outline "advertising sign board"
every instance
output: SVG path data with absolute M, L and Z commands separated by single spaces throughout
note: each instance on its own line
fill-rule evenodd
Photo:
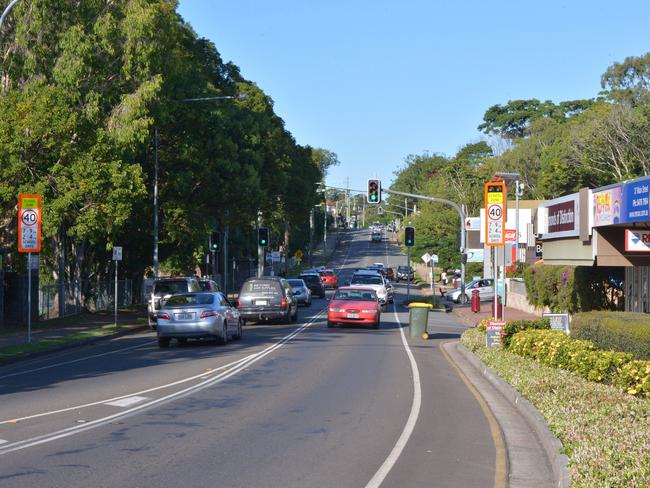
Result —
M 466 250 L 467 254 L 467 260 L 468 262 L 477 263 L 483 263 L 484 261 L 484 249 L 480 249 L 476 248 L 478 249 L 468 249 Z
M 625 252 L 646 253 L 650 252 L 650 231 L 644 230 L 636 230 L 625 229 Z
M 465 230 L 470 231 L 475 231 L 480 230 L 481 225 L 481 221 L 480 217 L 468 217 L 466 218 L 465 219 Z
M 650 221 L 650 178 L 642 178 L 623 185 L 623 216 L 622 220 L 626 222 Z
M 548 318 L 550 322 L 551 330 L 559 330 L 569 334 L 569 315 L 562 313 L 543 313 L 542 316 L 544 318 Z
M 486 328 L 486 344 L 488 347 L 502 344 L 501 343 L 501 330 L 505 325 L 505 321 L 488 321 Z
M 599 226 L 616 224 L 621 223 L 622 191 L 622 186 L 620 185 L 604 190 L 593 192 L 593 200 L 594 226 Z
M 570 195 L 552 200 L 539 207 L 545 212 L 541 219 L 542 234 L 544 239 L 569 237 L 578 236 L 580 233 L 580 210 L 579 193 Z

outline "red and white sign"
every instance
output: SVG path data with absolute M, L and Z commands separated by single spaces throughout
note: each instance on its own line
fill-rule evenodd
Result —
M 18 198 L 18 251 L 22 253 L 39 253 L 41 250 L 41 221 L 42 217 L 41 196 L 36 194 L 20 194 Z
M 625 229 L 625 252 L 631 252 L 650 253 L 650 231 L 642 230 L 633 230 Z
M 508 243 L 515 243 L 516 241 L 516 230 L 512 229 L 506 229 L 505 234 L 505 241 Z
M 489 246 L 504 246 L 505 230 L 506 187 L 504 182 L 487 182 L 484 188 L 484 200 L 487 216 L 486 221 L 485 240 L 485 244 Z

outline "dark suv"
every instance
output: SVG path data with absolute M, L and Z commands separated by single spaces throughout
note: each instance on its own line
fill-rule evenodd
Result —
M 194 277 L 178 277 L 176 278 L 168 278 L 156 279 L 153 284 L 152 292 L 148 302 L 148 322 L 150 327 L 155 330 L 157 322 L 156 315 L 160 310 L 161 306 L 161 302 L 176 294 L 198 292 L 202 291 L 198 280 Z
M 310 289 L 313 295 L 321 298 L 325 298 L 325 288 L 320 275 L 315 273 L 304 273 L 299 276 L 299 278 L 304 280 L 306 284 Z
M 245 322 L 257 322 L 269 320 L 280 320 L 285 323 L 298 321 L 298 300 L 294 297 L 291 285 L 285 279 L 277 277 L 261 277 L 259 278 L 249 278 L 242 286 L 238 300 L 238 307 L 241 319 Z

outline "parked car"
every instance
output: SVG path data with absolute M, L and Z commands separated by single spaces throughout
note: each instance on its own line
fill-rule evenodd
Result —
M 322 282 L 325 288 L 338 288 L 338 280 L 336 275 L 333 270 L 329 269 L 324 269 L 320 274 Z
M 166 300 L 157 315 L 157 333 L 158 343 L 161 348 L 169 347 L 172 337 L 180 343 L 184 343 L 191 338 L 216 338 L 226 344 L 230 338 L 237 339 L 242 338 L 242 323 L 238 310 L 230 304 L 225 296 L 219 292 L 201 292 L 199 293 L 185 293 L 173 295 Z
M 161 308 L 161 303 L 173 295 L 185 293 L 194 293 L 202 291 L 201 286 L 195 277 L 178 277 L 174 278 L 164 278 L 154 280 L 151 295 L 148 301 L 148 323 L 151 328 L 155 330 L 157 323 L 157 314 Z
M 336 292 L 330 301 L 328 307 L 328 319 L 327 324 L 328 328 L 334 327 L 337 323 L 358 324 L 367 324 L 374 328 L 378 328 L 380 324 L 380 318 L 381 314 L 380 305 L 377 295 L 374 289 L 370 288 L 356 287 L 341 287 Z
M 220 291 L 220 287 L 219 286 L 214 280 L 206 279 L 202 279 L 198 281 L 201 288 L 203 291 L 212 292 L 216 292 Z
M 312 292 L 303 279 L 289 279 L 288 281 L 292 288 L 294 295 L 298 301 L 298 303 L 302 303 L 306 306 L 311 306 L 311 298 Z
M 306 283 L 310 290 L 313 296 L 318 296 L 321 298 L 325 298 L 325 288 L 322 282 L 320 275 L 316 273 L 303 273 L 298 277 Z
M 298 299 L 294 296 L 291 286 L 287 280 L 279 277 L 261 277 L 247 279 L 242 286 L 238 300 L 238 308 L 242 319 L 244 323 L 248 321 L 255 322 L 274 320 L 280 320 L 285 323 L 298 321 Z
M 389 301 L 388 294 L 383 277 L 378 272 L 370 270 L 361 270 L 354 273 L 350 282 L 350 287 L 368 288 L 374 290 L 381 305 L 383 305 Z
M 397 281 L 401 281 L 399 280 L 405 281 L 410 280 L 411 282 L 414 278 L 414 274 L 413 269 L 408 266 L 398 266 L 397 273 Z
M 468 303 L 471 298 L 473 290 L 478 290 L 480 299 L 482 301 L 494 300 L 494 283 L 493 279 L 480 279 L 478 280 L 474 280 L 468 283 L 465 288 L 465 294 L 462 296 L 460 288 L 453 289 L 447 292 L 446 295 L 447 300 L 456 302 L 457 303 Z

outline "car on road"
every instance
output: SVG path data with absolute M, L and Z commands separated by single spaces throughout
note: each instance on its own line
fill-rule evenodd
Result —
M 412 268 L 408 266 L 398 266 L 397 273 L 397 281 L 406 281 L 408 280 L 413 281 L 414 277 L 414 273 Z
M 386 288 L 384 279 L 378 272 L 370 270 L 360 270 L 354 273 L 350 281 L 349 287 L 368 288 L 374 290 L 377 296 L 379 303 L 383 305 L 389 302 L 388 290 Z
M 287 279 L 297 300 L 299 304 L 301 303 L 307 306 L 311 306 L 312 301 L 311 298 L 312 293 L 310 289 L 307 285 L 303 279 Z
M 320 274 L 322 282 L 325 288 L 338 288 L 338 280 L 336 275 L 332 269 L 324 269 Z
M 374 328 L 378 328 L 380 324 L 381 308 L 377 295 L 374 289 L 361 287 L 341 287 L 336 292 L 331 299 L 328 306 L 328 312 L 327 327 L 330 328 L 340 323 L 347 324 L 360 324 L 369 325 Z
M 459 287 L 451 290 L 446 293 L 447 300 L 459 303 L 467 303 L 470 301 L 473 290 L 478 290 L 480 300 L 483 301 L 494 300 L 494 283 L 493 279 L 477 279 L 469 282 L 465 288 L 465 293 L 463 296 Z
M 384 276 L 390 281 L 395 281 L 395 273 L 393 268 L 392 267 L 389 267 L 385 268 L 385 270 L 386 275 Z
M 219 292 L 200 292 L 198 293 L 184 293 L 172 295 L 165 301 L 157 315 L 157 336 L 159 347 L 164 348 L 169 347 L 171 339 L 175 339 L 180 343 L 185 343 L 189 339 L 214 338 L 225 344 L 230 338 L 237 339 L 242 338 L 242 323 L 239 312 L 236 308 L 232 306 L 225 296 Z
M 383 239 L 382 232 L 378 230 L 377 230 L 373 230 L 371 233 L 371 242 L 382 242 L 382 237 Z
M 326 294 L 325 288 L 322 282 L 320 275 L 317 273 L 303 273 L 298 277 L 306 283 L 310 290 L 313 296 L 317 296 L 321 298 L 325 298 Z
M 173 278 L 162 278 L 154 280 L 151 295 L 148 301 L 148 323 L 151 328 L 155 330 L 157 323 L 157 314 L 160 310 L 163 303 L 170 297 L 176 294 L 202 292 L 202 287 L 196 277 L 177 277 Z
M 214 280 L 206 279 L 199 279 L 199 284 L 201 288 L 203 291 L 212 292 L 216 292 L 220 291 L 220 287 L 219 286 Z
M 257 322 L 279 320 L 285 323 L 298 321 L 298 299 L 294 296 L 291 286 L 285 278 L 264 276 L 266 277 L 256 277 L 247 279 L 242 286 L 238 299 L 238 308 L 243 322 Z

